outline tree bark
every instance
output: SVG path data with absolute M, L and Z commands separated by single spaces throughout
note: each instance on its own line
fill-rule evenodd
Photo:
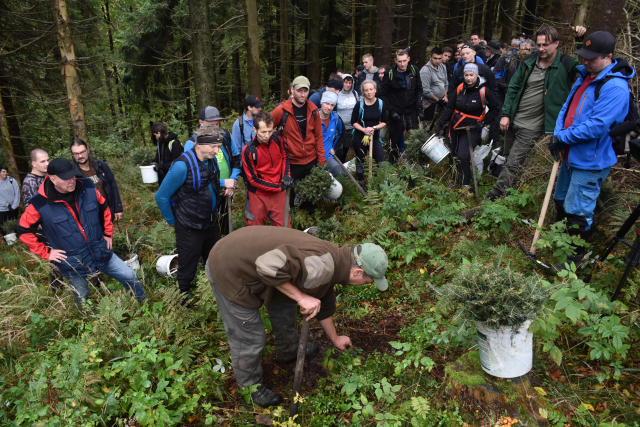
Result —
M 88 136 L 85 119 L 84 108 L 82 100 L 82 96 L 70 26 L 66 0 L 52 0 L 53 14 L 57 32 L 58 45 L 60 50 L 67 91 L 67 95 L 73 130 L 74 137 L 83 139 L 86 143 L 88 140 Z
M 16 115 L 11 92 L 9 88 L 10 84 L 7 79 L 4 63 L 0 59 L 0 93 L 5 112 L 6 122 L 12 140 L 10 140 L 18 168 L 19 172 L 23 178 L 30 170 L 30 165 L 21 136 L 20 124 Z
M 233 71 L 235 80 L 234 85 L 236 102 L 233 104 L 233 108 L 243 112 L 244 108 L 244 99 L 242 91 L 242 85 L 240 63 L 240 55 L 238 50 L 235 50 L 232 56 L 233 58 Z M 255 95 L 260 98 L 261 98 L 261 95 Z M 253 94 L 250 90 L 249 94 Z
M 18 183 L 20 186 L 21 181 L 16 160 L 14 154 L 12 145 L 11 138 L 8 127 L 7 122 L 6 112 L 4 106 L 2 97 L 0 94 L 0 132 L 2 137 L 4 149 L 8 164 L 8 172 Z
M 445 38 L 447 42 L 452 42 L 456 40 L 459 36 L 459 24 L 458 26 L 459 19 L 461 0 L 450 0 L 448 4 L 449 4 L 447 23 L 444 24 L 446 30 L 445 34 Z
M 410 19 L 411 7 L 410 0 L 401 0 L 404 4 L 397 8 L 398 12 L 398 16 L 396 17 L 397 23 L 398 36 L 395 41 L 395 45 L 399 48 L 403 49 L 410 46 Z
M 416 22 L 419 24 L 416 31 L 418 50 L 416 58 L 416 63 L 422 65 L 426 63 L 428 54 L 427 53 L 427 49 L 429 42 L 429 16 L 430 0 L 420 0 L 415 6 L 416 10 L 415 11 Z
M 192 136 L 193 130 L 193 118 L 191 104 L 191 94 L 190 89 L 191 89 L 189 73 L 189 64 L 184 58 L 186 58 L 188 53 L 186 45 L 184 41 L 181 44 L 181 51 L 183 58 L 182 65 L 183 67 L 183 95 L 185 99 L 185 105 L 186 109 L 185 118 L 187 125 L 188 134 Z
M 109 6 L 109 0 L 105 0 L 104 9 L 105 19 L 107 28 L 110 50 L 112 55 L 115 54 L 115 50 L 114 46 Z M 112 65 L 112 76 L 115 82 L 115 94 L 117 99 L 119 110 L 120 115 L 124 114 L 122 102 L 118 88 L 119 80 L 117 67 L 114 62 Z
M 374 0 L 370 0 L 369 4 L 368 29 L 368 34 L 367 45 L 368 45 L 367 52 L 373 52 L 374 44 L 374 32 L 375 24 L 374 20 L 375 6 Z
M 382 64 L 392 64 L 392 53 L 391 48 L 392 44 L 393 20 L 393 12 L 395 0 L 378 0 L 377 7 L 378 29 L 376 44 L 377 52 L 375 56 L 379 58 L 378 62 Z
M 525 8 L 524 13 L 524 17 L 522 23 L 522 29 L 526 32 L 528 36 L 532 36 L 536 29 L 536 15 L 535 15 L 538 2 L 535 0 L 526 0 L 524 4 Z
M 314 88 L 320 86 L 320 60 L 319 56 L 320 50 L 320 42 L 319 31 L 320 27 L 319 23 L 321 19 L 320 8 L 320 1 L 314 0 L 310 0 L 308 6 L 308 29 L 307 38 L 307 77 L 309 80 L 312 87 Z
M 502 26 L 501 35 L 500 40 L 508 40 L 510 41 L 513 36 L 515 21 L 514 23 L 517 3 L 517 0 L 502 0 L 501 22 Z
M 196 108 L 199 111 L 208 105 L 212 106 L 216 104 L 215 82 L 215 69 L 213 59 L 212 33 L 210 25 L 208 3 L 206 0 L 188 0 L 193 64 L 194 78 L 196 97 Z
M 280 61 L 281 65 L 280 84 L 281 99 L 286 99 L 287 95 L 286 95 L 289 88 L 290 80 L 289 81 L 290 71 L 289 44 L 288 6 L 288 0 L 279 0 L 280 8 Z
M 352 18 L 351 27 L 351 48 L 350 57 L 351 69 L 355 69 L 357 63 L 356 54 L 356 46 L 357 42 L 356 37 L 357 17 L 356 4 L 355 0 L 352 0 L 352 9 L 351 20 Z
M 624 13 L 625 1 L 623 0 L 609 0 L 605 2 L 594 1 L 587 17 L 586 22 L 589 33 L 596 31 L 607 31 L 612 34 L 616 35 L 620 25 L 623 21 L 622 17 Z
M 262 98 L 261 76 L 261 72 L 259 50 L 259 31 L 257 19 L 257 9 L 256 0 L 245 0 L 245 4 L 247 17 L 247 38 L 246 42 L 247 46 L 248 89 L 249 94 Z
M 482 24 L 483 10 L 484 2 L 475 2 L 474 4 L 473 17 L 471 27 L 471 31 L 482 35 L 482 30 L 481 26 Z
M 483 37 L 487 42 L 493 39 L 495 20 L 494 22 L 495 14 L 495 0 L 487 0 L 484 13 L 484 20 L 483 18 L 484 26 Z M 505 40 L 503 41 L 509 44 L 509 41 Z

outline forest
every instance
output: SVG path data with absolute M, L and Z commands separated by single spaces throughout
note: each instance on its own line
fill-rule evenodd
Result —
M 78 310 L 71 290 L 49 287 L 49 264 L 30 252 L 24 244 L 0 245 L 0 426 L 205 426 L 214 425 L 333 426 L 352 425 L 383 426 L 640 426 L 640 274 L 633 268 L 617 301 L 610 298 L 625 270 L 629 249 L 620 243 L 604 261 L 560 273 L 539 270 L 518 248 L 518 242 L 532 242 L 554 159 L 540 139 L 527 162 L 526 173 L 507 198 L 481 205 L 481 199 L 448 189 L 449 171 L 447 163 L 432 164 L 419 149 L 430 135 L 422 128 L 405 135 L 406 151 L 398 165 L 377 169 L 368 177 L 366 198 L 348 180 L 339 178 L 344 191 L 338 200 L 320 200 L 314 214 L 294 207 L 291 212 L 292 227 L 301 230 L 317 225 L 317 236 L 344 246 L 366 241 L 378 244 L 389 254 L 389 290 L 383 293 L 374 286 L 336 285 L 336 327 L 351 337 L 354 346 L 343 353 L 334 348 L 317 323 L 312 322 L 310 339 L 320 344 L 320 354 L 305 362 L 298 416 L 288 417 L 294 366 L 276 362 L 271 324 L 263 307 L 267 342 L 262 358 L 266 383 L 287 398 L 281 407 L 265 409 L 251 403 L 250 390 L 238 388 L 231 369 L 229 345 L 205 271 L 199 268 L 192 307 L 182 307 L 175 279 L 159 274 L 155 265 L 161 256 L 175 253 L 175 234 L 166 224 L 153 197 L 159 185 L 142 183 L 139 167 L 156 154 L 151 125 L 161 120 L 183 143 L 198 127 L 198 113 L 204 106 L 215 106 L 226 119 L 221 126 L 228 130 L 243 111 L 247 95 L 258 95 L 268 113 L 288 96 L 289 85 L 297 75 L 307 76 L 313 89 L 322 88 L 337 69 L 351 74 L 369 52 L 377 65 L 392 65 L 395 50 L 410 48 L 411 63 L 421 69 L 433 47 L 451 46 L 477 32 L 482 39 L 506 42 L 523 34 L 529 39 L 542 24 L 554 26 L 561 32 L 561 51 L 571 54 L 576 50 L 571 27 L 610 31 L 618 39 L 614 56 L 624 58 L 635 68 L 640 62 L 640 3 L 636 0 L 250 0 L 4 0 L 0 2 L 0 162 L 19 183 L 30 170 L 29 152 L 36 147 L 46 150 L 51 158 L 70 158 L 69 145 L 77 136 L 88 142 L 93 156 L 106 160 L 116 176 L 125 214 L 114 226 L 113 250 L 121 257 L 136 253 L 141 263 L 138 274 L 148 299 L 139 304 L 115 280 L 103 275 L 92 285 L 88 311 Z M 476 327 L 449 293 L 463 280 L 468 267 L 495 274 L 482 285 L 495 292 L 480 305 L 505 308 L 501 285 L 516 280 L 541 301 L 529 311 L 533 336 L 533 370 L 516 382 L 483 374 Z M 603 185 L 596 213 L 599 228 L 587 250 L 595 255 L 607 244 L 640 202 L 640 164 L 633 159 L 630 166 L 616 165 Z M 571 251 L 565 223 L 553 223 L 551 207 L 536 247 L 538 258 L 552 264 L 566 260 Z M 233 200 L 233 229 L 245 226 L 243 190 Z M 496 180 L 486 172 L 477 178 L 482 195 L 487 193 Z M 629 83 L 637 100 L 640 89 L 637 74 Z M 479 211 L 471 221 L 458 214 L 471 208 Z

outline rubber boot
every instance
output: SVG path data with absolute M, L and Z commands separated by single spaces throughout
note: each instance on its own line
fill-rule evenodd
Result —
M 559 222 L 568 217 L 564 208 L 564 200 L 560 200 L 554 199 L 553 198 L 556 210 L 556 217 L 555 222 Z
M 283 397 L 279 394 L 271 390 L 264 385 L 260 384 L 255 392 L 251 393 L 251 398 L 254 403 L 264 408 L 267 408 L 272 406 L 276 406 L 283 402 Z

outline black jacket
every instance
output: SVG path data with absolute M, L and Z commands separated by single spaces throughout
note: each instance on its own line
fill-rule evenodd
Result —
M 196 157 L 193 150 L 189 150 L 181 155 L 176 162 L 181 161 L 186 163 L 187 167 L 187 175 L 184 184 L 176 191 L 172 197 L 175 204 L 175 214 L 176 220 L 181 225 L 188 228 L 200 230 L 205 230 L 214 226 L 217 219 L 212 212 L 212 206 L 213 204 L 212 195 L 208 187 L 209 183 L 213 186 L 215 194 L 220 194 L 220 172 L 216 162 L 210 159 L 207 166 Z M 195 171 L 191 169 L 195 161 L 197 163 L 198 173 L 194 176 Z
M 480 57 L 485 64 L 487 64 L 487 59 L 485 47 L 478 45 L 473 47 L 476 52 L 476 56 Z
M 494 67 L 501 56 L 502 55 L 496 54 L 493 55 L 493 56 L 485 61 L 485 63 L 489 68 L 493 68 Z
M 382 100 L 390 115 L 396 113 L 400 115 L 416 113 L 422 110 L 422 100 L 423 90 L 418 68 L 410 64 L 405 72 L 406 87 L 402 88 L 402 80 L 398 74 L 397 65 L 386 71 L 378 90 L 378 97 Z
M 473 126 L 479 121 L 475 119 L 463 117 L 462 113 L 472 116 L 480 117 L 482 115 L 484 108 L 481 97 L 481 88 L 486 87 L 485 91 L 485 104 L 489 109 L 483 121 L 485 123 L 492 123 L 495 118 L 500 112 L 500 104 L 498 99 L 494 93 L 487 87 L 484 78 L 478 77 L 476 84 L 470 87 L 463 83 L 459 95 L 457 86 L 448 98 L 449 101 L 436 127 L 438 131 L 444 127 L 448 121 L 457 128 L 469 126 Z
M 498 97 L 498 89 L 495 77 L 492 71 L 487 65 L 475 62 L 478 67 L 478 72 L 479 76 L 483 77 L 489 90 L 493 92 Z M 452 79 L 449 83 L 448 94 L 448 99 L 451 100 L 451 97 L 455 92 L 457 88 L 460 84 L 464 82 L 464 66 L 458 66 L 453 75 Z
M 155 162 L 158 166 L 157 171 L 158 172 L 159 184 L 161 184 L 169 169 L 172 164 L 184 151 L 183 147 L 178 138 L 177 133 L 169 132 L 166 139 L 157 141 L 157 146 Z
M 360 94 L 362 94 L 361 87 L 362 89 L 362 83 L 364 83 L 366 79 L 367 74 L 365 69 L 365 71 L 360 72 L 354 83 L 354 89 Z M 373 76 L 373 82 L 374 80 L 377 84 L 379 88 L 380 86 L 380 80 L 378 72 L 375 72 Z
M 107 197 L 107 203 L 110 209 L 113 219 L 116 213 L 120 213 L 123 212 L 123 207 L 114 175 L 106 162 L 100 159 L 91 157 L 91 161 L 97 176 L 103 183 L 104 189 Z M 83 176 L 79 166 L 74 158 L 73 165 L 79 176 Z

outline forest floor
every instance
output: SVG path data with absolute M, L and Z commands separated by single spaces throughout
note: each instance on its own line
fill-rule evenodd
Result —
M 320 344 L 321 353 L 306 361 L 299 415 L 294 421 L 287 420 L 294 366 L 277 364 L 271 332 L 262 357 L 265 383 L 285 397 L 285 404 L 267 411 L 249 403 L 247 390 L 239 390 L 232 373 L 226 339 L 209 284 L 200 269 L 191 310 L 179 306 L 175 282 L 156 273 L 155 264 L 159 256 L 174 252 L 173 230 L 165 226 L 153 197 L 158 184 L 142 185 L 138 168 L 124 155 L 108 160 L 116 174 L 125 208 L 125 218 L 115 227 L 114 250 L 120 257 L 137 252 L 142 268 L 138 274 L 149 298 L 141 305 L 127 295 L 118 283 L 103 275 L 101 285 L 91 290 L 90 310 L 80 313 L 69 290 L 49 290 L 47 264 L 33 257 L 22 243 L 0 246 L 2 273 L 0 280 L 0 425 L 41 426 L 106 426 L 302 425 L 306 426 L 365 425 L 463 426 L 525 425 L 640 426 L 640 274 L 634 269 L 618 304 L 607 303 L 623 271 L 626 251 L 621 243 L 605 263 L 562 277 L 538 269 L 518 250 L 517 241 L 531 242 L 552 164 L 544 149 L 537 147 L 520 188 L 505 199 L 484 205 L 472 221 L 464 220 L 457 212 L 480 205 L 481 200 L 446 188 L 449 180 L 446 161 L 425 170 L 426 160 L 417 154 L 422 134 L 407 141 L 411 163 L 378 171 L 368 183 L 369 197 L 364 199 L 344 180 L 344 195 L 336 202 L 322 201 L 313 217 L 296 209 L 292 210 L 293 227 L 303 229 L 316 224 L 320 236 L 345 246 L 369 240 L 382 246 L 389 253 L 389 291 L 379 292 L 373 285 L 364 287 L 336 286 L 338 310 L 334 318 L 339 332 L 350 337 L 355 345 L 344 353 L 334 349 L 316 322 L 311 323 L 311 339 Z M 504 403 L 482 401 L 462 379 L 462 389 L 452 388 L 452 363 L 477 351 L 475 324 L 457 315 L 459 309 L 443 303 L 437 289 L 449 283 L 464 260 L 472 260 L 539 276 L 548 285 L 564 289 L 550 298 L 534 327 L 534 364 L 529 376 L 532 389 L 526 398 L 541 403 L 534 418 L 522 404 L 511 414 Z M 597 216 L 599 227 L 591 246 L 594 253 L 614 234 L 640 198 L 627 190 L 640 187 L 640 173 L 617 172 L 604 184 Z M 553 249 L 564 242 L 564 230 L 550 226 L 555 213 L 550 209 L 538 254 L 547 263 L 557 262 L 564 254 Z M 234 199 L 234 228 L 243 227 L 244 197 L 240 191 Z M 495 180 L 485 172 L 480 179 L 481 194 L 485 194 Z M 589 284 L 578 279 L 592 273 Z M 263 310 L 267 332 L 272 328 Z M 506 403 L 513 402 L 513 396 L 505 392 Z

